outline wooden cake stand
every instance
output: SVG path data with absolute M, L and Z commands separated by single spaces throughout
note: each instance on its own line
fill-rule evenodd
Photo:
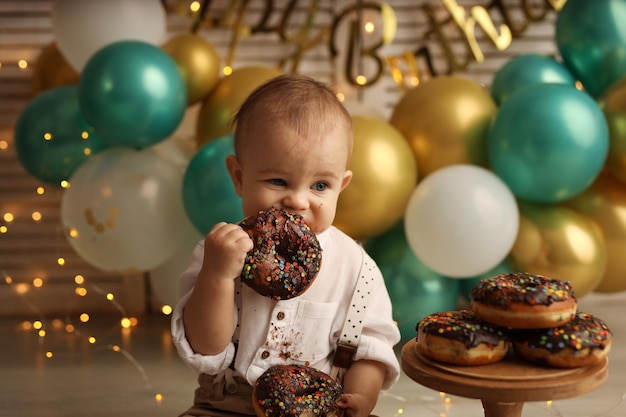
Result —
M 602 385 L 608 377 L 608 360 L 594 366 L 570 369 L 560 369 L 537 366 L 519 359 L 513 353 L 502 361 L 493 364 L 480 366 L 454 366 L 428 359 L 415 349 L 416 342 L 414 338 L 402 347 L 402 369 L 411 379 L 429 388 L 454 395 L 482 400 L 485 417 L 521 417 L 522 409 L 525 401 L 546 401 L 574 397 L 591 391 Z

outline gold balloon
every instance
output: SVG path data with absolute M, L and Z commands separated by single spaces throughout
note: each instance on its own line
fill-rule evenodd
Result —
M 609 129 L 609 151 L 605 167 L 606 169 L 623 183 L 626 183 L 626 77 L 611 87 L 603 97 L 598 101 L 605 115 Z
M 196 34 L 188 33 L 184 33 L 175 36 L 168 40 L 161 48 L 170 55 L 177 64 L 185 81 L 188 95 L 188 104 L 196 103 L 206 96 L 215 86 L 219 80 L 220 62 L 219 56 L 213 45 L 202 37 Z
M 401 134 L 385 120 L 373 117 L 352 115 L 354 130 L 354 145 L 349 167 L 353 172 L 352 183 L 340 194 L 335 222 L 336 226 L 357 240 L 365 239 L 379 235 L 389 229 L 403 217 L 409 198 L 417 183 L 417 166 L 409 145 Z
M 51 88 L 67 85 L 73 85 L 78 84 L 80 77 L 79 73 L 69 64 L 60 52 L 54 41 L 43 48 L 40 53 L 34 66 L 32 82 L 35 92 L 39 93 Z
M 231 133 L 230 128 L 231 119 L 247 97 L 254 89 L 270 79 L 276 77 L 282 73 L 279 69 L 267 67 L 252 66 L 235 70 L 228 76 L 222 78 L 208 96 L 202 102 L 197 121 L 196 136 L 199 146 L 215 138 Z
M 443 166 L 466 163 L 487 166 L 487 147 L 486 143 L 489 124 L 498 108 L 487 90 L 474 81 L 459 76 L 442 76 L 421 84 L 405 93 L 394 108 L 390 121 L 408 140 L 416 157 L 420 179 Z
M 555 205 L 536 205 L 520 202 L 520 222 L 518 235 L 510 254 L 511 264 L 514 270 L 540 274 L 550 278 L 570 281 L 578 298 L 596 289 L 606 270 L 607 260 L 606 246 L 601 232 L 598 227 L 592 220 L 568 207 Z
M 593 220 L 601 230 L 606 244 L 607 258 L 607 264 L 606 271 L 599 284 L 593 291 L 607 293 L 626 291 L 626 215 L 626 186 L 609 174 L 602 173 L 592 185 L 582 193 L 567 202 L 570 207 Z

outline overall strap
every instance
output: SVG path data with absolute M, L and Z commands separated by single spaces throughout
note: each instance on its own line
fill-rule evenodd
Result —
M 335 378 L 342 379 L 346 369 L 350 367 L 357 350 L 367 310 L 367 306 L 372 293 L 374 276 L 376 275 L 371 272 L 378 268 L 370 259 L 365 256 L 364 250 L 362 253 L 362 263 L 357 282 L 350 303 L 347 315 L 337 345 L 331 375 Z

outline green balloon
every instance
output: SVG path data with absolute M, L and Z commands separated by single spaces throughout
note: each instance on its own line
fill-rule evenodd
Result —
M 29 102 L 18 118 L 15 129 L 15 142 L 18 159 L 29 174 L 46 183 L 60 185 L 61 180 L 69 180 L 73 173 L 85 160 L 106 148 L 111 147 L 109 143 L 96 134 L 83 117 L 79 105 L 77 87 L 73 85 L 53 88 L 41 93 Z
M 86 119 L 103 138 L 116 145 L 134 148 L 143 148 L 162 141 L 175 131 L 182 120 L 187 106 L 187 94 L 186 85 L 181 73 L 172 57 L 159 47 L 144 42 L 127 40 L 112 43 L 99 50 L 90 58 L 82 72 L 79 85 L 79 98 L 81 107 Z
M 383 234 L 370 240 L 365 244 L 365 248 L 377 263 L 383 275 L 392 302 L 393 316 L 399 328 L 402 340 L 406 341 L 416 337 L 416 325 L 423 317 L 434 312 L 454 310 L 457 306 L 459 293 L 459 280 L 440 275 L 428 268 L 418 259 L 410 248 L 406 239 L 402 221 Z
M 223 221 L 230 223 L 235 223 L 243 220 L 243 214 L 240 197 L 236 193 L 226 166 L 225 159 L 227 155 L 234 154 L 233 135 L 227 135 L 212 140 L 208 142 L 198 150 L 188 165 L 183 178 L 183 200 L 185 209 L 190 220 L 197 230 L 205 236 L 216 223 Z

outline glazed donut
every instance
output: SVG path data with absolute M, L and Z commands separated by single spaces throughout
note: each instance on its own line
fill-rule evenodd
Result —
M 310 416 L 321 417 L 339 417 L 343 416 L 343 410 L 336 405 L 336 401 L 344 394 L 341 385 L 328 375 L 314 368 L 303 365 L 278 365 L 269 368 L 258 378 L 253 388 L 253 406 L 258 417 Z
M 540 275 L 520 272 L 500 275 L 480 280 L 470 291 L 470 309 L 482 320 L 501 326 L 523 329 L 548 328 L 564 325 L 573 318 L 577 310 L 577 303 L 571 283 L 554 279 L 550 279 Z
M 417 335 L 417 342 L 414 347 L 426 357 L 450 364 L 457 365 L 482 365 L 496 362 L 504 358 L 508 351 L 510 343 L 510 337 L 507 329 L 494 326 L 478 319 L 474 313 L 468 310 L 458 310 L 460 311 L 436 312 L 425 317 L 416 325 Z
M 254 247 L 247 255 L 241 275 L 242 282 L 249 286 L 260 294 L 276 300 L 288 299 L 301 295 L 312 283 L 320 270 L 322 257 L 322 250 L 314 233 L 300 215 L 289 213 L 283 210 L 273 208 L 259 212 L 243 220 L 240 225 L 248 234 L 253 241 Z
M 605 323 L 601 320 L 592 316 L 591 314 L 578 312 L 574 319 L 563 326 L 549 329 L 521 330 L 513 332 L 513 347 L 516 354 L 522 358 L 535 363 L 561 368 L 570 368 L 594 365 L 601 362 L 609 353 L 612 340 L 612 334 Z

